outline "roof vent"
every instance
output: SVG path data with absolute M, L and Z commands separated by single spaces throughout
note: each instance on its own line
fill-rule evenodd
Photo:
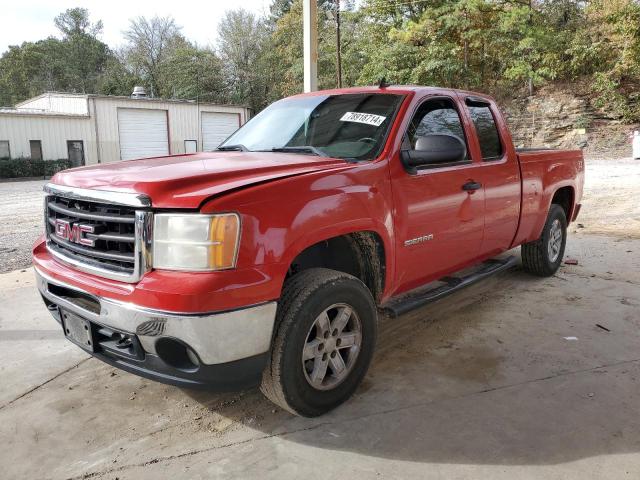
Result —
M 144 87 L 142 86 L 135 86 L 131 95 L 131 98 L 137 99 L 142 98 L 147 98 L 147 95 Z

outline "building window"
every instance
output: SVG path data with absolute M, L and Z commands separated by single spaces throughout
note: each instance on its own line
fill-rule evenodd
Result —
M 10 145 L 8 140 L 0 140 L 0 159 L 9 159 L 11 158 L 10 151 Z
M 185 148 L 185 152 L 186 154 L 195 153 L 197 152 L 197 141 L 195 140 L 185 140 L 184 143 Z
M 67 141 L 68 158 L 72 167 L 77 167 L 85 165 L 83 142 L 82 140 L 74 140 L 70 141 Z
M 30 156 L 31 160 L 42 160 L 43 158 L 41 141 L 39 140 L 30 140 Z

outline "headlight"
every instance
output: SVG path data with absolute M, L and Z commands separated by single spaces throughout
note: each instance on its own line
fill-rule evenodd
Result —
M 153 251 L 153 267 L 160 269 L 196 271 L 209 271 L 235 268 L 239 240 L 240 226 L 240 220 L 238 215 L 233 213 L 212 215 L 198 214 L 154 214 Z

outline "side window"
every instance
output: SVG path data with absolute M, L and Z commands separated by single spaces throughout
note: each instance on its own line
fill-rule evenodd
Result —
M 412 149 L 415 149 L 418 137 L 429 135 L 447 135 L 457 137 L 464 145 L 466 150 L 464 161 L 468 161 L 468 150 L 463 126 L 458 112 L 454 103 L 451 99 L 442 98 L 425 101 L 419 108 L 410 123 L 407 132 L 408 140 Z
M 39 140 L 30 140 L 30 159 L 33 160 L 41 160 L 43 159 L 42 152 L 42 148 L 41 141 Z
M 488 161 L 502 158 L 503 150 L 499 134 L 494 117 L 491 111 L 489 104 L 485 103 L 476 102 L 472 100 L 467 100 L 467 105 L 478 136 L 483 160 Z
M 10 157 L 10 145 L 8 140 L 0 140 L 0 159 L 9 159 Z

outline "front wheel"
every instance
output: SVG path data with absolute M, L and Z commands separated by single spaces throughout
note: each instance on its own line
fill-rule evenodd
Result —
M 563 208 L 556 204 L 552 204 L 541 236 L 537 241 L 528 243 L 522 245 L 521 250 L 522 263 L 525 270 L 535 275 L 542 276 L 550 276 L 556 273 L 560 266 L 563 260 L 566 243 L 567 233 L 567 219 Z
M 315 268 L 300 272 L 286 282 L 278 308 L 276 330 L 269 363 L 263 374 L 261 390 L 271 401 L 294 414 L 309 417 L 318 416 L 338 406 L 351 396 L 362 380 L 369 366 L 375 345 L 377 316 L 375 305 L 370 291 L 359 279 L 344 273 L 327 269 Z

